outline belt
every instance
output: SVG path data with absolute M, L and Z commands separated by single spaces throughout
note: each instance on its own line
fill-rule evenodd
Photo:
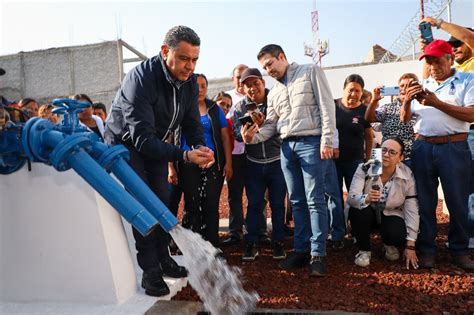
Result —
M 459 134 L 455 134 L 444 136 L 438 136 L 426 137 L 422 135 L 418 134 L 416 134 L 416 139 L 428 142 L 435 144 L 443 144 L 451 142 L 457 142 L 466 141 L 468 137 L 468 133 L 457 133 Z
M 306 139 L 304 138 L 312 137 L 316 137 L 316 135 L 309 135 L 305 136 L 292 136 L 282 139 L 282 141 L 300 141 Z

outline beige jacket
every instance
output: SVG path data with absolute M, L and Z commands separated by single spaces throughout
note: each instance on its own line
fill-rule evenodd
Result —
M 304 136 L 321 135 L 321 145 L 332 147 L 334 131 L 336 129 L 335 110 L 334 101 L 326 78 L 322 69 L 315 65 L 300 65 L 293 63 L 288 66 L 286 77 L 287 79 L 287 85 L 277 81 L 268 94 L 268 102 L 267 117 L 264 124 L 256 135 L 251 143 L 257 143 L 265 141 L 278 132 L 282 139 L 294 136 Z
M 407 240 L 416 241 L 419 228 L 419 209 L 414 177 L 409 167 L 402 163 L 398 163 L 394 175 L 394 181 L 390 189 L 387 199 L 386 206 L 383 212 L 385 216 L 395 215 L 404 219 L 407 229 Z M 368 193 L 373 184 L 377 184 L 382 185 L 380 178 L 375 183 L 371 177 L 367 177 L 367 173 L 362 168 L 362 164 L 360 164 L 357 169 L 352 180 L 348 197 L 348 202 L 349 206 L 357 209 L 361 209 L 369 206 L 365 202 Z

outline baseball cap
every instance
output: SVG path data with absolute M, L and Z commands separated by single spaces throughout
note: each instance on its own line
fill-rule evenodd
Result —
M 0 76 L 4 75 L 6 72 L 3 68 L 0 68 Z
M 447 54 L 453 54 L 453 50 L 450 44 L 447 42 L 443 40 L 435 40 L 429 44 L 425 47 L 424 53 L 420 56 L 419 60 L 422 60 L 424 57 L 429 56 L 436 57 L 440 57 Z
M 247 68 L 241 75 L 240 83 L 244 83 L 244 81 L 250 78 L 258 78 L 262 79 L 262 76 L 259 70 L 255 68 Z
M 458 39 L 453 36 L 451 36 L 448 40 L 447 42 L 454 48 L 460 47 L 460 46 L 464 44 L 465 43 Z M 471 31 L 471 32 L 474 31 L 474 29 L 472 28 L 467 27 L 465 28 Z

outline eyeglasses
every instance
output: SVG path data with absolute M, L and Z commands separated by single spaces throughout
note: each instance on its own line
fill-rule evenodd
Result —
M 387 147 L 382 147 L 382 155 L 385 155 L 387 153 L 392 157 L 396 156 L 399 152 L 395 151 L 396 150 L 385 148 Z

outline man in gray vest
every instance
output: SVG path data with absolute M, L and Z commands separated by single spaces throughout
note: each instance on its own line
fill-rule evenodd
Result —
M 279 264 L 280 268 L 287 269 L 302 267 L 309 263 L 310 276 L 323 276 L 327 274 L 326 259 L 326 241 L 328 233 L 328 211 L 325 199 L 325 175 L 328 159 L 332 158 L 333 153 L 332 142 L 336 126 L 334 101 L 327 81 L 323 71 L 315 65 L 299 65 L 295 63 L 289 64 L 282 48 L 277 45 L 271 44 L 262 48 L 257 56 L 260 64 L 277 82 L 268 94 L 268 108 L 266 120 L 260 129 L 255 123 L 252 127 L 242 127 L 242 133 L 247 134 L 244 140 L 247 144 L 265 141 L 276 133 L 282 138 L 281 153 L 281 165 L 288 188 L 290 202 L 292 206 L 295 225 L 294 238 L 294 252 Z

